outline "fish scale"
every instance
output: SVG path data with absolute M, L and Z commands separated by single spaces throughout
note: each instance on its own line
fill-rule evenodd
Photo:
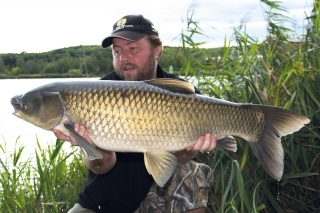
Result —
M 277 180 L 281 179 L 283 172 L 283 160 L 284 154 L 281 143 L 280 137 L 297 131 L 310 121 L 308 118 L 291 111 L 275 107 L 249 104 L 239 104 L 195 94 L 193 85 L 183 81 L 171 79 L 154 79 L 149 81 L 137 82 L 115 81 L 95 81 L 57 82 L 39 87 L 24 94 L 12 98 L 11 102 L 15 109 L 15 115 L 44 129 L 50 130 L 57 129 L 62 131 L 66 134 L 71 134 L 86 153 L 90 159 L 99 158 L 103 156 L 74 130 L 70 122 L 84 125 L 90 138 L 95 146 L 108 150 L 122 152 L 143 152 L 147 171 L 154 176 L 154 180 L 161 186 L 169 179 L 176 165 L 176 158 L 171 152 L 182 150 L 196 142 L 199 136 L 209 133 L 218 139 L 217 146 L 232 151 L 236 151 L 236 141 L 232 136 L 238 136 L 248 141 L 254 153 L 267 173 Z M 24 110 L 21 106 L 27 103 L 28 110 Z
M 111 125 L 109 137 L 101 141 L 103 134 L 99 136 L 100 142 L 96 143 L 105 149 L 116 148 L 116 151 L 121 151 L 123 145 L 117 145 L 118 140 L 122 138 L 120 133 L 127 132 L 138 132 L 141 134 L 133 134 L 131 140 L 149 149 L 155 146 L 162 148 L 161 145 L 169 138 L 175 144 L 170 151 L 176 151 L 194 142 L 200 134 L 207 132 L 219 136 L 232 134 L 236 135 L 240 133 L 247 136 L 247 138 L 254 139 L 251 135 L 257 135 L 252 128 L 252 124 L 259 125 L 257 130 L 261 130 L 263 126 L 262 122 L 257 121 L 257 116 L 253 116 L 258 112 L 253 112 L 243 108 L 239 108 L 227 105 L 211 105 L 201 100 L 184 98 L 184 94 L 179 94 L 173 95 L 173 98 L 166 102 L 156 96 L 157 89 L 152 90 L 148 87 L 141 90 L 145 91 L 137 94 L 132 94 L 132 89 L 128 90 L 121 90 L 119 86 L 107 87 L 99 90 L 104 91 L 103 98 L 109 97 L 112 99 L 106 104 L 98 101 L 97 89 L 87 88 L 86 98 L 82 103 L 85 105 L 79 109 L 86 111 L 73 111 L 73 106 L 78 102 L 71 102 L 66 105 L 67 111 L 74 115 L 83 114 L 81 113 L 89 114 L 89 119 L 85 120 L 79 120 L 75 117 L 71 119 L 75 121 L 86 125 L 93 140 L 99 132 L 95 129 L 103 123 L 97 117 L 97 112 L 106 110 L 107 120 L 110 118 Z M 126 93 L 130 96 L 135 95 L 136 98 L 132 100 L 131 110 L 135 112 L 127 114 L 124 112 L 120 113 L 120 109 L 123 105 L 123 99 L 127 97 L 121 94 Z M 166 125 L 171 127 L 164 131 L 170 134 L 170 129 L 173 129 L 172 134 L 165 138 L 161 137 L 164 133 L 160 128 Z M 191 128 L 187 132 L 188 126 L 187 124 L 184 129 L 185 120 L 190 121 L 191 117 L 195 122 L 190 124 Z M 121 116 L 127 119 L 132 119 L 137 121 L 128 125 L 125 120 L 120 120 Z M 130 148 L 136 149 L 136 146 L 128 146 L 126 151 L 142 151 L 140 150 L 130 150 Z M 74 100 L 66 94 L 62 96 L 64 100 Z M 193 106 L 191 110 L 187 110 L 186 105 Z M 105 143 L 111 140 L 110 144 L 114 142 L 110 147 Z M 159 119 L 160 115 L 166 113 L 166 115 Z M 236 122 L 238 120 L 242 121 L 242 125 Z M 100 129 L 108 129 L 101 125 Z M 233 113 L 228 117 L 228 111 Z M 165 95 L 162 93 L 158 93 L 158 96 Z M 73 94 L 80 95 L 80 91 Z M 162 111 L 163 108 L 167 109 L 166 112 Z M 198 109 L 201 113 L 195 113 Z M 149 142 L 154 139 L 153 143 Z M 95 108 L 93 111 L 89 109 Z M 160 137 L 155 138 L 155 135 Z

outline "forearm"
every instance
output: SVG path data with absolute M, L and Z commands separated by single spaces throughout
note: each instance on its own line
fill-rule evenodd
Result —
M 96 174 L 104 174 L 110 171 L 114 166 L 116 162 L 116 156 L 115 152 L 105 150 L 99 149 L 101 148 L 96 147 L 101 153 L 103 156 L 103 158 L 94 160 L 89 160 L 84 153 L 83 158 L 84 162 L 89 169 Z

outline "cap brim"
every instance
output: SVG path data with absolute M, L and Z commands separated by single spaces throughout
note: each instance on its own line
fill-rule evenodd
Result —
M 135 41 L 140 39 L 146 35 L 146 33 L 143 33 L 131 31 L 121 31 L 112 34 L 104 39 L 103 38 L 102 45 L 101 43 L 102 48 L 106 48 L 112 45 L 112 39 L 116 37 L 116 38 L 120 38 L 131 41 Z

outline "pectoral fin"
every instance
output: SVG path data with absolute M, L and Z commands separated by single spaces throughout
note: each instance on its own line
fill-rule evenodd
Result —
M 218 139 L 217 142 L 217 147 L 223 148 L 229 151 L 231 151 L 236 152 L 237 150 L 237 143 L 235 138 L 231 136 L 223 136 L 223 137 Z
M 177 160 L 175 156 L 171 153 L 166 151 L 160 150 L 158 150 L 154 152 L 148 152 L 144 153 L 144 160 L 147 170 L 153 177 L 155 181 L 159 186 L 163 187 L 164 185 L 168 180 L 171 176 L 177 164 Z
M 64 127 L 68 130 L 71 136 L 74 137 L 77 142 L 82 150 L 82 151 L 86 152 L 87 155 L 89 160 L 101 159 L 103 157 L 101 153 L 84 138 L 77 133 L 74 129 L 73 123 L 71 122 L 66 122 L 65 124 L 64 122 Z

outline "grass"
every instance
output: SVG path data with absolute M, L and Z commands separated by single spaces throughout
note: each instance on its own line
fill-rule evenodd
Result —
M 0 158 L 0 212 L 7 212 L 31 213 L 38 212 L 67 212 L 77 199 L 77 195 L 83 186 L 87 172 L 86 168 L 82 162 L 81 154 L 76 151 L 67 153 L 63 151 L 63 146 L 68 145 L 58 140 L 53 145 L 42 147 L 37 140 L 37 148 L 35 158 L 22 159 L 22 156 L 29 156 L 30 153 L 24 153 L 24 145 L 16 146 L 13 154 L 6 154 L 6 142 L 4 141 L 0 146 L 1 156 L 6 156 L 5 159 Z
M 291 31 L 283 27 L 282 23 L 291 21 L 282 13 L 286 10 L 280 6 L 278 1 L 260 1 L 264 5 L 269 34 L 263 42 L 257 42 L 244 32 L 234 28 L 234 37 L 237 45 L 231 46 L 226 39 L 220 61 L 213 61 L 204 64 L 194 60 L 193 54 L 202 54 L 204 58 L 212 58 L 202 52 L 198 45 L 203 42 L 193 42 L 196 33 L 199 38 L 202 33 L 198 22 L 193 20 L 193 10 L 190 10 L 187 27 L 181 36 L 183 57 L 179 58 L 184 66 L 180 73 L 198 77 L 200 90 L 204 93 L 214 97 L 236 102 L 270 105 L 292 110 L 311 118 L 311 123 L 297 133 L 282 138 L 282 142 L 285 153 L 285 168 L 283 178 L 279 183 L 267 175 L 258 162 L 245 141 L 238 139 L 238 151 L 234 153 L 228 153 L 223 150 L 216 150 L 210 155 L 199 154 L 199 158 L 214 170 L 213 188 L 210 194 L 210 206 L 207 212 L 320 212 L 320 206 L 320 109 L 320 82 L 319 39 L 320 32 L 318 28 L 320 5 L 320 1 L 315 1 L 312 15 L 306 18 L 309 27 L 305 35 L 299 41 L 291 42 Z

